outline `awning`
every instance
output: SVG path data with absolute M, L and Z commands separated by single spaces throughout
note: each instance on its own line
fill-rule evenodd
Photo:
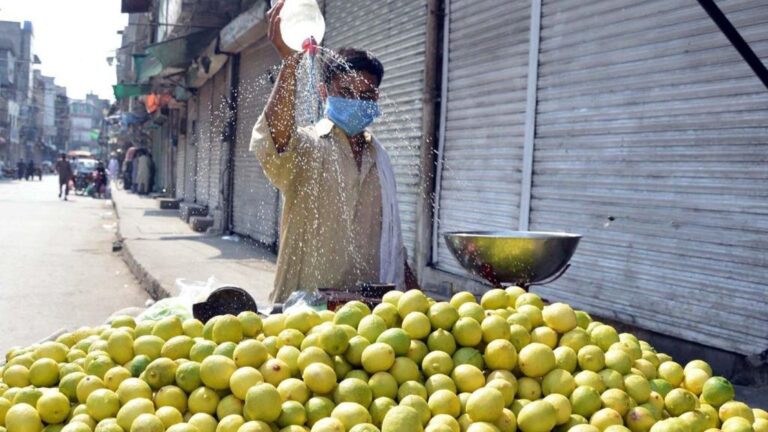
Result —
M 207 81 L 213 77 L 226 63 L 228 59 L 228 55 L 220 54 L 219 47 L 219 41 L 217 37 L 211 41 L 204 50 L 200 52 L 195 60 L 187 70 L 186 79 L 187 86 L 191 88 L 199 88 Z
M 152 0 L 121 0 L 121 13 L 136 13 L 149 12 L 151 8 Z
M 126 127 L 131 125 L 138 124 L 142 123 L 147 120 L 147 116 L 140 116 L 134 113 L 123 113 L 120 120 L 121 126 Z
M 114 95 L 116 100 L 120 100 L 132 97 L 150 94 L 152 90 L 152 86 L 148 84 L 119 84 L 113 85 L 113 89 Z
M 152 77 L 160 75 L 163 71 L 163 66 L 157 58 L 149 55 L 144 55 L 146 56 L 140 63 L 140 65 L 136 64 L 135 69 L 135 76 L 137 77 L 137 81 L 141 83 L 148 83 Z
M 146 58 L 138 63 L 134 55 L 134 63 L 137 69 L 136 74 L 139 82 L 146 82 L 151 78 L 157 76 L 166 76 L 185 71 L 195 57 L 217 36 L 217 30 L 208 29 L 147 46 L 145 50 Z

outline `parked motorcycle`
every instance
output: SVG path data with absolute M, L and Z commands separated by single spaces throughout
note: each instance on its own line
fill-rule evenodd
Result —
M 92 159 L 80 158 L 75 161 L 73 165 L 74 179 L 74 190 L 77 195 L 84 195 L 89 185 L 94 182 L 93 173 L 98 164 L 98 160 Z
M 75 194 L 80 195 L 84 195 L 89 185 L 94 182 L 91 173 L 76 172 L 74 176 L 74 188 Z

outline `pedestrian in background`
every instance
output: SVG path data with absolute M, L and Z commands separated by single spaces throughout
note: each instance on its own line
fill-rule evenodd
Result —
M 124 190 L 128 191 L 132 191 L 133 177 L 133 161 L 136 155 L 137 147 L 132 146 L 127 150 L 123 164 L 123 186 Z
M 69 183 L 73 176 L 72 168 L 70 162 L 66 160 L 66 155 L 62 153 L 60 156 L 60 160 L 56 162 L 55 169 L 58 174 L 59 178 L 59 198 L 63 197 L 62 196 L 62 186 L 64 189 L 63 198 L 66 202 L 69 191 Z
M 136 149 L 132 163 L 132 185 L 131 189 L 133 193 L 138 193 L 138 186 L 139 164 L 140 157 L 145 154 L 146 150 L 142 148 Z
M 137 168 L 137 180 L 136 178 L 137 193 L 142 194 L 147 194 L 151 191 L 150 186 L 152 170 L 151 165 L 151 160 L 147 151 L 142 151 L 142 152 L 138 159 Z
M 119 173 L 119 163 L 115 152 L 111 153 L 109 162 L 107 168 L 108 174 L 110 180 L 117 180 Z
M 34 180 L 34 171 L 35 167 L 34 162 L 31 158 L 26 165 L 25 174 L 25 178 L 28 182 L 30 179 Z
M 107 172 L 104 166 L 103 162 L 98 162 L 97 167 L 93 173 L 94 177 L 94 196 L 97 198 L 103 198 L 106 192 L 107 176 Z
M 22 158 L 21 157 L 17 163 L 17 180 L 22 180 L 20 179 L 24 178 L 25 174 L 26 165 Z

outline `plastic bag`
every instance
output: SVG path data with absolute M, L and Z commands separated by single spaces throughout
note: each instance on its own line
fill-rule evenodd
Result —
M 205 301 L 212 291 L 222 285 L 212 276 L 206 281 L 192 281 L 182 278 L 176 279 L 175 283 L 180 293 L 174 297 L 170 297 L 159 300 L 137 317 L 137 321 L 152 320 L 156 321 L 169 316 L 178 316 L 182 321 L 193 317 L 192 307 L 194 303 Z
M 156 302 L 137 317 L 137 321 L 144 321 L 149 320 L 156 321 L 171 316 L 178 316 L 182 321 L 192 317 L 191 305 L 187 305 L 187 301 L 178 297 L 167 297 Z
M 289 313 L 304 309 L 311 309 L 317 311 L 327 310 L 327 302 L 325 297 L 317 291 L 294 291 L 285 302 L 283 306 L 283 313 Z

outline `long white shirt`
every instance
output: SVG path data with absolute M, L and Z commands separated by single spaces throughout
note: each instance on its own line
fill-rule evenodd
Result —
M 315 127 L 297 129 L 285 151 L 278 153 L 274 145 L 267 121 L 262 114 L 254 127 L 250 147 L 258 159 L 267 178 L 281 191 L 283 199 L 280 233 L 280 245 L 274 289 L 270 298 L 277 302 L 283 301 L 296 290 L 312 290 L 325 287 L 341 288 L 352 287 L 359 282 L 380 282 L 380 253 L 382 226 L 382 190 L 376 162 L 376 148 L 371 140 L 362 155 L 362 163 L 359 169 L 346 136 L 329 121 L 322 121 Z

